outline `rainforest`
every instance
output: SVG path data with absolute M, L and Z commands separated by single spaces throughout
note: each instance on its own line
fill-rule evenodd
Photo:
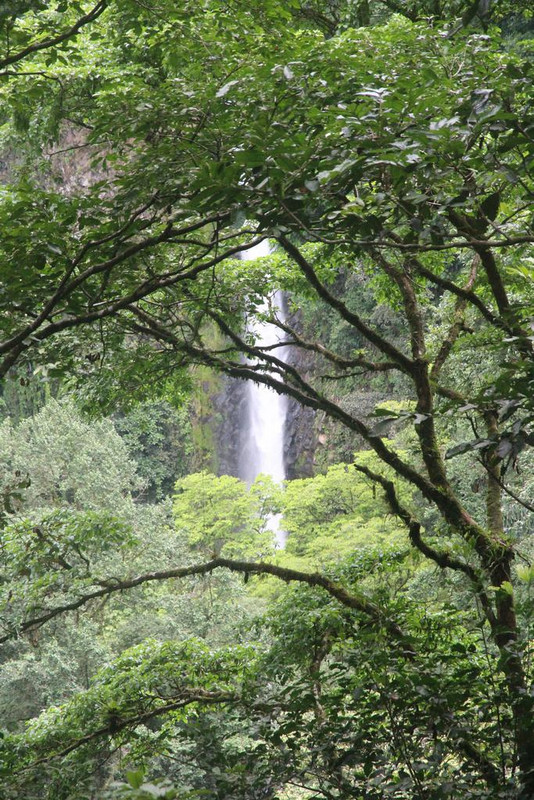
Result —
M 0 800 L 534 800 L 534 11 L 526 0 L 8 0 L 0 4 Z

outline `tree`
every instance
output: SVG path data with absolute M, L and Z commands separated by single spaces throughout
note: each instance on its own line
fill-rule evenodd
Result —
M 132 496 L 139 484 L 134 465 L 127 457 L 125 445 L 109 421 L 83 419 L 71 403 L 51 401 L 40 413 L 14 427 L 4 422 L 1 431 L 4 468 L 22 463 L 29 467 L 29 477 L 10 506 L 0 534 L 1 558 L 0 580 L 2 684 L 0 688 L 0 706 L 4 733 L 15 734 L 44 710 L 83 696 L 98 670 L 118 657 L 122 652 L 150 638 L 149 650 L 169 641 L 186 640 L 192 636 L 219 648 L 235 638 L 235 628 L 250 618 L 252 610 L 241 580 L 228 574 L 184 581 L 177 586 L 164 581 L 143 584 L 125 596 L 104 594 L 99 602 L 85 606 L 85 614 L 51 618 L 45 628 L 30 626 L 28 636 L 19 635 L 27 615 L 41 614 L 52 604 L 76 602 L 91 586 L 112 586 L 116 575 L 160 569 L 177 562 L 191 563 L 192 557 L 183 526 L 173 526 L 170 503 L 136 505 Z M 29 797 L 33 780 L 12 761 L 4 741 L 0 761 L 5 782 L 2 793 Z M 67 773 L 49 782 L 46 768 L 35 782 L 37 796 L 69 785 L 68 794 L 74 791 Z M 97 768 L 96 785 L 103 785 Z
M 60 508 L 67 503 L 80 511 L 99 510 L 106 509 L 115 513 L 127 513 L 131 506 L 131 493 L 142 489 L 143 481 L 136 473 L 136 464 L 130 459 L 125 445 L 109 421 L 90 422 L 83 419 L 70 402 L 50 401 L 38 414 L 14 426 L 7 419 L 0 427 L 0 469 L 4 478 L 17 472 L 29 476 L 29 485 L 25 492 L 22 508 L 41 511 L 45 509 Z
M 274 508 L 276 490 L 269 478 L 259 479 L 248 489 L 244 483 L 237 478 L 226 475 L 219 477 L 206 472 L 189 475 L 177 481 L 173 507 L 177 525 L 186 532 L 190 545 L 210 558 L 217 557 L 224 550 L 225 555 L 250 555 L 257 558 L 271 554 L 273 549 L 272 532 L 268 528 L 268 519 Z
M 389 514 L 388 508 L 369 481 L 345 464 L 338 464 L 330 467 L 325 473 L 312 478 L 289 481 L 282 498 L 283 526 L 288 535 L 286 552 L 305 558 L 305 563 L 310 562 L 314 565 L 322 565 L 346 558 L 370 542 L 386 549 L 399 547 L 404 540 L 404 533 L 397 520 Z M 371 467 L 379 464 L 371 453 L 360 453 L 357 458 Z
M 532 139 L 530 45 L 506 52 L 497 30 L 483 35 L 463 26 L 481 16 L 479 3 L 471 20 L 446 19 L 437 24 L 395 17 L 381 27 L 350 30 L 326 39 L 310 27 L 289 38 L 282 29 L 289 17 L 278 4 L 239 6 L 222 24 L 217 2 L 197 12 L 186 6 L 177 10 L 161 2 L 158 16 L 132 3 L 113 11 L 113 25 L 94 50 L 81 34 L 69 65 L 53 67 L 61 88 L 47 77 L 28 98 L 27 120 L 58 118 L 56 101 L 61 97 L 61 119 L 74 119 L 88 132 L 86 142 L 111 170 L 82 191 L 37 190 L 31 179 L 5 190 L 1 211 L 4 235 L 0 244 L 9 290 L 4 300 L 15 312 L 3 320 L 2 375 L 22 359 L 50 361 L 49 342 L 54 342 L 54 361 L 67 372 L 80 363 L 112 387 L 162 379 L 181 366 L 201 363 L 236 377 L 262 382 L 333 418 L 362 439 L 384 465 L 409 484 L 421 502 L 403 499 L 385 470 L 356 461 L 353 468 L 382 491 L 391 512 L 402 522 L 414 551 L 453 576 L 458 607 L 468 586 L 471 629 L 482 614 L 485 624 L 477 639 L 505 687 L 503 705 L 510 738 L 497 768 L 494 740 L 477 749 L 464 735 L 463 764 L 475 765 L 469 786 L 494 797 L 509 790 L 522 800 L 534 795 L 534 731 L 527 617 L 523 618 L 514 560 L 528 556 L 528 546 L 505 526 L 505 497 L 532 512 L 513 484 L 513 470 L 532 438 L 532 278 L 528 266 L 534 234 L 530 212 Z M 285 348 L 314 352 L 323 369 L 319 377 L 311 377 L 244 334 L 246 316 L 258 314 L 258 298 L 276 286 L 333 311 L 359 344 L 336 351 L 270 315 L 286 336 Z M 266 573 L 320 587 L 396 642 L 407 666 L 422 656 L 397 619 L 401 614 L 336 580 L 275 565 L 217 558 L 209 562 L 124 581 L 89 592 L 86 599 L 149 581 L 227 568 L 248 574 Z M 404 389 L 404 411 L 378 415 L 374 425 L 345 409 L 335 385 L 354 373 L 397 376 Z M 356 274 L 379 302 L 391 304 L 405 337 L 394 342 L 336 292 L 334 279 L 340 270 Z M 267 237 L 277 249 L 269 262 L 242 264 L 235 256 Z M 484 505 L 454 469 L 461 455 L 483 476 Z M 412 426 L 416 448 L 408 454 L 384 435 L 394 421 Z M 434 733 L 442 747 L 451 744 L 442 717 Z M 78 52 L 84 52 L 85 64 L 64 83 Z M 15 110 L 17 101 L 11 82 L 3 95 Z M 441 298 L 442 319 L 433 316 L 431 298 Z M 481 359 L 489 348 L 494 356 L 487 368 Z M 422 641 L 423 659 L 429 659 L 428 642 Z M 457 441 L 468 425 L 473 436 Z M 44 619 L 26 619 L 28 629 Z M 44 142 L 51 127 L 38 130 Z M 213 337 L 213 324 L 225 338 Z

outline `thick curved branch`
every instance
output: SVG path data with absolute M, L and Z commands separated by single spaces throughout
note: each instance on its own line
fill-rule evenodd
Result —
M 431 560 L 441 568 L 461 572 L 469 578 L 475 589 L 493 630 L 497 621 L 487 594 L 485 590 L 482 578 L 472 566 L 458 559 L 445 550 L 438 550 L 423 540 L 421 533 L 421 525 L 399 501 L 393 482 L 381 475 L 364 466 L 354 463 L 354 469 L 382 487 L 388 504 L 391 510 L 404 524 L 408 530 L 410 540 L 413 546 L 427 558 Z
M 493 254 L 489 248 L 474 247 L 475 252 L 477 253 L 484 269 L 494 298 L 500 313 L 502 317 L 506 318 L 510 317 L 511 309 L 508 296 Z
M 375 372 L 383 372 L 400 369 L 399 365 L 395 362 L 390 361 L 378 362 L 373 362 L 362 357 L 352 358 L 346 358 L 330 350 L 319 342 L 315 341 L 310 341 L 304 338 L 292 327 L 278 320 L 276 324 L 280 329 L 292 337 L 292 341 L 281 343 L 284 345 L 294 345 L 304 350 L 317 353 L 340 369 L 352 369 L 360 366 L 364 371 Z
M 436 381 L 461 332 L 464 328 L 465 320 L 465 311 L 467 304 L 467 298 L 457 296 L 453 322 L 446 336 L 442 342 L 440 349 L 435 359 L 430 372 L 430 381 Z M 476 278 L 477 270 L 477 266 L 480 258 L 477 254 L 473 260 L 470 275 L 466 285 L 463 289 L 464 292 L 471 292 L 473 286 Z
M 64 32 L 54 37 L 50 37 L 39 42 L 35 42 L 18 52 L 0 59 L 0 69 L 18 62 L 37 52 L 56 46 L 78 35 L 81 29 L 87 25 L 95 21 L 104 11 L 108 6 L 108 0 L 99 0 L 92 10 L 77 20 L 77 22 Z
M 285 251 L 296 263 L 320 298 L 339 313 L 342 318 L 358 331 L 372 344 L 385 355 L 399 365 L 404 372 L 411 374 L 413 369 L 413 363 L 408 357 L 366 324 L 358 315 L 348 309 L 342 301 L 332 295 L 317 276 L 313 268 L 297 247 L 284 236 L 279 236 L 278 240 Z
M 213 704 L 235 702 L 239 699 L 237 695 L 229 692 L 219 691 L 209 691 L 196 688 L 185 688 L 180 694 L 179 698 L 136 715 L 122 719 L 116 720 L 111 724 L 103 726 L 79 738 L 61 750 L 44 757 L 35 760 L 21 770 L 23 772 L 49 762 L 58 758 L 63 758 L 72 752 L 100 738 L 115 736 L 123 730 L 144 724 L 157 717 L 185 707 L 193 703 L 198 702 L 205 704 Z
M 386 611 L 362 595 L 350 592 L 342 586 L 320 573 L 308 573 L 264 562 L 250 562 L 219 558 L 200 564 L 147 573 L 125 580 L 115 579 L 101 582 L 100 588 L 86 593 L 74 600 L 51 609 L 22 623 L 15 629 L 0 637 L 0 643 L 5 642 L 28 630 L 39 627 L 64 613 L 78 609 L 92 601 L 148 583 L 191 576 L 208 574 L 220 568 L 249 575 L 269 574 L 286 582 L 294 581 L 323 589 L 344 606 L 362 613 L 384 627 L 391 637 L 403 646 L 407 655 L 413 655 L 413 651 L 407 638 L 399 626 L 388 616 Z
M 450 400 L 461 405 L 465 405 L 469 402 L 466 397 L 457 391 L 444 386 L 440 384 L 434 384 L 433 388 L 436 394 L 442 397 L 446 398 Z
M 422 317 L 417 300 L 415 291 L 410 274 L 410 260 L 405 261 L 404 269 L 399 269 L 386 259 L 384 255 L 378 251 L 371 251 L 372 258 L 397 286 L 401 295 L 406 320 L 408 324 L 410 334 L 412 357 L 414 362 L 425 357 L 425 343 Z
M 424 462 L 429 476 L 433 484 L 445 490 L 450 490 L 444 462 L 440 450 L 435 427 L 433 395 L 429 374 L 423 320 L 411 274 L 411 260 L 406 260 L 402 269 L 398 268 L 385 258 L 383 254 L 377 251 L 371 251 L 373 259 L 398 287 L 403 303 L 405 318 L 408 324 L 413 362 L 413 367 L 411 375 L 417 398 L 416 412 L 421 415 L 421 420 L 416 429 Z
M 458 286 L 454 282 L 435 274 L 424 266 L 419 260 L 412 257 L 412 264 L 417 273 L 428 280 L 432 283 L 466 301 L 477 309 L 486 320 L 493 326 L 510 334 L 513 333 L 504 320 L 497 316 L 485 305 L 477 294 L 472 290 L 466 290 Z

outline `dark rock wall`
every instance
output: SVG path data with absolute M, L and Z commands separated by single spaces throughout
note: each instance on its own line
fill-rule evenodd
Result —
M 244 381 L 223 377 L 222 382 L 222 388 L 214 399 L 214 406 L 217 412 L 215 432 L 215 439 L 217 451 L 217 471 L 219 475 L 225 474 L 243 478 L 241 471 L 241 454 L 245 445 L 247 410 L 247 387 Z
M 286 478 L 291 479 L 310 477 L 315 474 L 315 454 L 318 445 L 315 427 L 315 412 L 311 409 L 302 407 L 296 400 L 290 398 L 288 404 L 285 435 L 285 458 Z

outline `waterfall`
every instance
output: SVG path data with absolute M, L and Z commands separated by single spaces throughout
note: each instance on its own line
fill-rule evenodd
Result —
M 245 426 L 240 462 L 240 477 L 251 484 L 259 474 L 268 474 L 278 484 L 286 478 L 284 459 L 284 436 L 287 408 L 287 398 L 264 385 L 248 381 L 246 389 L 246 410 L 244 422 Z M 282 340 L 281 331 L 270 323 L 256 322 L 248 329 L 254 334 L 257 346 L 263 347 L 275 344 Z M 280 515 L 273 515 L 268 525 L 274 534 L 278 548 L 283 548 L 286 540 L 286 532 L 279 530 Z M 243 257 L 247 259 L 254 259 L 270 254 L 269 245 L 267 240 L 248 251 Z M 278 292 L 272 298 L 271 305 L 276 309 L 279 316 L 283 319 L 282 293 Z M 266 300 L 259 310 L 266 313 L 270 305 Z M 275 351 L 276 356 L 283 361 L 283 347 Z

